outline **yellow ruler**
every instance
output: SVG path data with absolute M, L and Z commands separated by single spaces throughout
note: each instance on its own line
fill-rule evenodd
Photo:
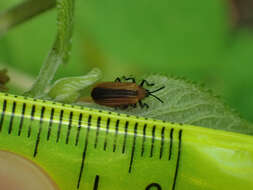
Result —
M 181 125 L 145 118 L 76 106 L 0 93 L 0 150 L 10 151 L 31 160 L 47 172 L 61 190 L 155 190 L 233 190 L 246 190 L 253 189 L 253 137 L 241 134 L 185 125 Z

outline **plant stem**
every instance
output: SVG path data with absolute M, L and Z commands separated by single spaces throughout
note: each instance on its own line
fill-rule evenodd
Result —
M 54 47 L 56 47 L 58 43 L 59 42 L 55 41 L 54 45 L 47 58 L 41 68 L 36 80 L 33 84 L 30 90 L 24 93 L 24 95 L 38 98 L 43 96 L 45 91 L 46 87 L 48 87 L 56 72 L 59 66 L 62 62 L 62 60 L 60 56 L 58 56 L 58 55 L 55 48 Z
M 56 6 L 56 0 L 27 0 L 13 7 L 8 10 L 1 13 L 0 14 L 0 37 L 6 33 L 8 31 L 15 26 L 32 18 L 43 12 L 52 8 Z
M 57 19 L 57 34 L 55 42 L 48 56 L 41 69 L 37 79 L 30 90 L 25 93 L 26 96 L 37 97 L 35 98 L 44 97 L 45 91 L 49 85 L 55 74 L 60 64 L 67 62 L 70 52 L 71 48 L 71 40 L 72 36 L 73 24 L 74 4 L 75 0 L 57 0 L 57 10 L 58 14 Z

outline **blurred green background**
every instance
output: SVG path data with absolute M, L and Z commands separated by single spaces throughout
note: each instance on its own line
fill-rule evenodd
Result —
M 76 0 L 73 46 L 70 61 L 67 65 L 62 65 L 57 73 L 56 79 L 61 77 L 81 75 L 87 73 L 92 67 L 98 67 L 103 71 L 105 80 L 111 80 L 118 76 L 127 75 L 140 76 L 147 73 L 159 73 L 183 77 L 201 83 L 205 83 L 207 87 L 213 90 L 215 94 L 220 95 L 225 102 L 238 111 L 243 118 L 253 121 L 253 84 L 253 62 L 253 30 L 246 27 L 236 28 L 232 23 L 229 1 L 215 0 L 174 1 L 162 0 L 157 1 L 149 0 L 107 0 L 103 1 L 93 0 Z M 47 12 L 13 29 L 0 39 L 0 63 L 6 64 L 35 78 L 53 43 L 56 33 L 56 9 Z M 1 0 L 0 5 L 0 11 L 18 3 L 22 0 Z M 11 81 L 19 80 L 12 76 Z M 11 89 L 13 93 L 21 90 Z

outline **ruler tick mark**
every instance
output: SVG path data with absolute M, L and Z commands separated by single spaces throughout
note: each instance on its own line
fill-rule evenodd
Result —
M 152 133 L 152 140 L 150 153 L 150 157 L 154 156 L 153 155 L 154 146 L 155 138 L 155 134 L 156 126 L 153 126 Z
M 50 119 L 48 129 L 47 137 L 47 141 L 49 141 L 51 133 L 51 130 L 53 122 L 54 113 L 55 109 L 53 108 L 52 107 L 50 115 Z
M 104 144 L 104 151 L 106 151 L 107 145 L 107 140 L 110 126 L 110 118 L 108 118 L 107 121 L 106 132 Z
M 26 103 L 23 103 L 21 117 L 20 124 L 19 125 L 18 136 L 22 135 L 21 134 L 22 129 L 23 125 L 25 111 L 26 107 Z
M 14 116 L 15 116 L 16 102 L 14 101 L 13 103 L 11 116 L 9 126 L 8 134 L 11 134 L 12 130 Z
M 83 152 L 82 157 L 81 165 L 78 179 L 77 188 L 78 189 L 79 189 L 82 176 L 84 168 L 86 154 L 88 143 L 89 134 L 90 128 L 92 117 L 93 116 L 89 115 L 88 122 L 88 127 L 87 129 L 85 141 L 84 148 Z
M 61 110 L 60 115 L 58 129 L 57 133 L 57 137 L 56 142 L 59 142 L 61 130 L 61 127 L 63 118 L 64 110 Z
M 147 124 L 145 124 L 143 128 L 143 138 L 142 143 L 141 156 L 145 155 L 144 154 L 145 147 L 146 135 L 146 130 Z
M 178 153 L 177 158 L 176 167 L 173 183 L 172 190 L 175 190 L 176 183 L 177 177 L 179 166 L 180 159 L 181 153 L 181 148 L 182 134 L 182 129 L 179 130 L 178 139 Z
M 44 105 L 41 110 L 41 114 L 40 121 L 39 130 L 37 136 L 35 147 L 33 155 L 33 157 L 37 157 L 36 156 L 38 152 L 38 148 L 40 141 L 40 137 L 42 129 L 43 120 L 45 109 Z
M 160 153 L 160 160 L 162 158 L 163 154 L 164 140 L 164 135 L 165 127 L 163 127 L 161 133 L 161 140 Z
M 137 132 L 138 127 L 138 123 L 135 124 L 134 132 L 134 136 L 132 148 L 131 156 L 130 160 L 129 171 L 127 172 L 131 173 L 132 169 L 132 167 L 134 156 L 136 142 Z
M 66 137 L 66 142 L 64 143 L 68 144 L 69 140 L 69 138 L 71 130 L 72 124 L 73 113 L 71 110 L 69 117 L 69 122 L 68 129 Z
M 3 108 L 1 116 L 0 125 L 0 132 L 1 132 L 3 124 L 5 114 L 7 102 L 7 100 L 4 100 L 3 104 Z
M 33 119 L 34 121 L 35 108 L 36 108 L 34 104 L 32 107 L 31 113 L 31 117 L 30 121 L 31 119 L 30 124 L 28 129 L 28 133 L 27 137 L 30 138 L 31 134 Z
M 169 160 L 171 160 L 172 155 L 173 141 L 173 134 L 174 128 L 171 128 L 170 133 L 170 140 L 169 153 Z
M 113 147 L 113 152 L 117 151 L 116 150 L 117 143 L 118 131 L 119 122 L 121 121 L 117 120 L 116 123 L 115 129 L 115 133 Z
M 100 127 L 101 117 L 98 117 L 97 120 L 97 125 L 96 132 L 96 136 L 94 146 L 95 149 L 97 147 L 98 139 Z
M 127 137 L 128 127 L 129 122 L 127 121 L 126 120 L 125 127 L 124 136 L 123 145 L 122 152 L 124 155 L 125 151 Z
M 80 132 L 82 124 L 82 117 L 83 117 L 82 113 L 80 113 L 78 123 L 77 133 L 76 137 L 76 141 L 75 145 L 77 146 L 79 141 Z
M 94 182 L 93 190 L 98 190 L 99 180 L 99 176 L 97 174 Z

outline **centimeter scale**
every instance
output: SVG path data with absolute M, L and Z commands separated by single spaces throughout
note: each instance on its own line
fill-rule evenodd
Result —
M 161 121 L 105 111 L 47 101 L 0 93 L 0 150 L 9 151 L 22 156 L 32 161 L 42 168 L 55 182 L 61 190 L 172 190 L 201 190 L 253 189 L 253 137 L 246 135 L 203 128 L 184 125 L 173 124 Z

